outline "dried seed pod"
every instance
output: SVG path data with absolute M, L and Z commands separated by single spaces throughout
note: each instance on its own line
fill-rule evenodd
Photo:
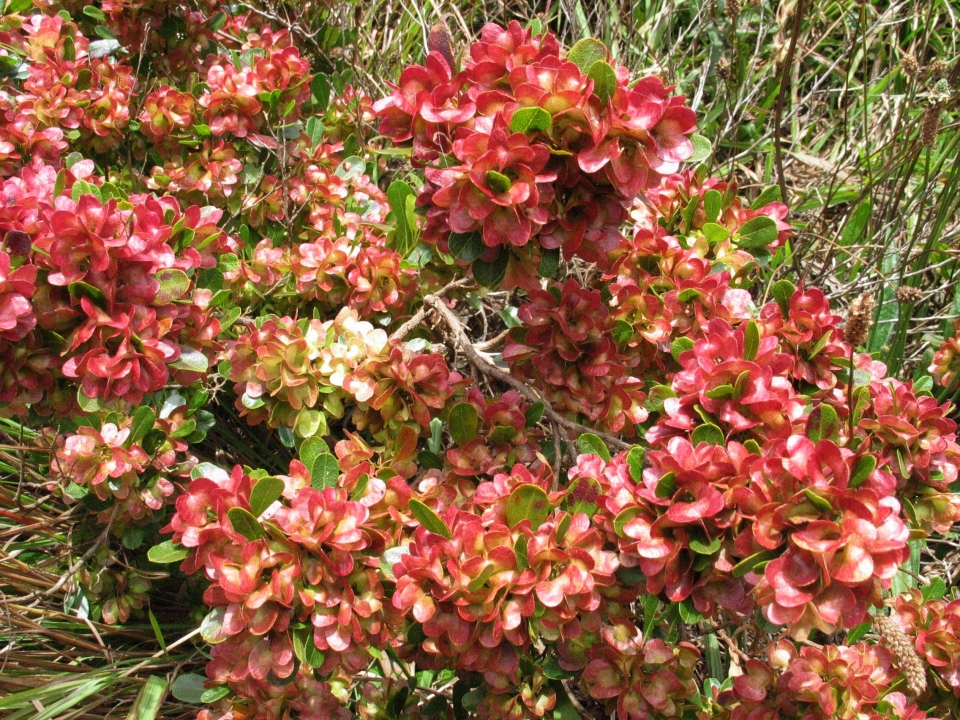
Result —
M 451 36 L 449 28 L 445 22 L 441 21 L 433 25 L 430 29 L 427 42 L 428 51 L 437 52 L 446 60 L 452 72 L 456 72 L 456 62 L 452 51 Z
M 865 293 L 855 299 L 849 307 L 848 316 L 844 329 L 845 340 L 853 347 L 861 346 L 866 342 L 872 322 L 872 317 L 874 306 L 874 298 Z
M 729 20 L 736 20 L 740 15 L 742 11 L 742 4 L 741 0 L 725 0 L 725 12 Z
M 909 693 L 915 697 L 921 695 L 927 688 L 926 671 L 923 663 L 917 654 L 910 639 L 891 618 L 885 615 L 879 614 L 874 617 L 874 627 L 884 643 L 893 653 L 906 680 Z

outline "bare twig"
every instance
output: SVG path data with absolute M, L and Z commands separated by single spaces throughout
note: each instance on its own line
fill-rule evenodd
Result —
M 450 309 L 435 296 L 426 296 L 423 304 L 428 305 L 437 311 L 452 332 L 457 343 L 469 360 L 480 372 L 505 384 L 514 389 L 529 401 L 543 403 L 545 407 L 544 413 L 550 420 L 563 427 L 578 434 L 591 433 L 601 437 L 612 450 L 627 450 L 632 446 L 614 436 L 583 425 L 570 420 L 556 412 L 544 398 L 532 388 L 515 378 L 507 372 L 495 365 L 477 349 L 466 334 L 463 324 Z

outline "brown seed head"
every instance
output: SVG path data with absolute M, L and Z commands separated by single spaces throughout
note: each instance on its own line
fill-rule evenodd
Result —
M 941 59 L 936 59 L 925 69 L 933 79 L 938 79 L 945 78 L 949 72 L 949 66 L 947 62 Z
M 899 304 L 912 304 L 917 302 L 922 298 L 924 294 L 922 290 L 914 287 L 901 285 L 896 290 L 896 299 Z
M 874 298 L 865 293 L 858 297 L 850 304 L 847 321 L 844 327 L 844 335 L 847 342 L 854 348 L 862 345 L 866 342 L 872 322 L 872 317 L 874 306 Z
M 917 59 L 914 55 L 908 53 L 904 55 L 901 61 L 901 67 L 904 73 L 908 76 L 915 76 L 919 70 L 919 63 Z
M 931 147 L 935 144 L 940 128 L 941 103 L 935 102 L 930 104 L 924 114 L 922 122 L 920 138 L 921 142 L 924 147 Z
M 725 0 L 725 11 L 728 19 L 733 20 L 739 17 L 742 11 L 742 0 Z
M 906 680 L 908 692 L 915 697 L 921 695 L 927 688 L 926 671 L 923 663 L 917 654 L 910 639 L 891 618 L 885 615 L 879 614 L 874 617 L 874 627 L 881 638 L 894 655 Z
M 728 59 L 723 57 L 718 60 L 716 67 L 716 75 L 721 79 L 725 81 L 730 79 L 732 76 L 730 63 Z

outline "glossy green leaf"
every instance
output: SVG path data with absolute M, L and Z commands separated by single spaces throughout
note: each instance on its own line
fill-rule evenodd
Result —
M 760 337 L 759 327 L 756 321 L 752 319 L 746 323 L 744 337 L 744 359 L 750 361 L 755 360 L 759 350 L 761 338 Z
M 337 459 L 332 454 L 326 453 L 317 456 L 310 467 L 311 477 L 312 480 L 311 485 L 316 489 L 322 489 L 336 486 L 340 473 L 340 468 Z
M 606 59 L 607 55 L 607 48 L 602 42 L 593 38 L 584 38 L 575 43 L 570 49 L 567 54 L 567 59 L 577 65 L 583 73 L 588 72 L 595 62 Z
M 450 435 L 458 445 L 463 446 L 478 437 L 479 423 L 479 416 L 475 407 L 469 403 L 463 402 L 453 406 L 449 417 Z
M 189 704 L 198 704 L 202 702 L 202 695 L 204 691 L 204 684 L 208 678 L 197 674 L 190 673 L 178 676 L 171 687 L 171 693 L 176 699 Z
M 783 279 L 775 282 L 770 292 L 778 304 L 784 317 L 788 316 L 790 305 L 790 300 L 796 291 L 796 287 L 788 280 Z
M 508 253 L 501 250 L 496 259 L 489 261 L 479 259 L 473 262 L 471 270 L 475 280 L 485 287 L 493 287 L 497 285 L 501 282 L 505 275 L 509 257 Z
M 629 522 L 639 515 L 643 513 L 643 509 L 639 507 L 635 506 L 626 508 L 618 513 L 614 519 L 613 526 L 616 534 L 620 537 L 625 537 L 624 528 Z
M 609 462 L 611 458 L 610 452 L 606 445 L 600 437 L 591 433 L 584 433 L 578 439 L 578 449 L 581 454 L 592 454 L 600 456 L 604 461 Z
M 276 477 L 268 476 L 258 480 L 251 490 L 250 499 L 251 512 L 257 518 L 277 500 L 280 498 L 285 487 L 283 481 Z
M 712 145 L 709 139 L 704 136 L 697 133 L 694 133 L 689 136 L 693 147 L 693 155 L 686 161 L 690 163 L 700 163 L 706 160 L 712 155 L 713 151 Z
M 228 510 L 227 516 L 234 530 L 251 542 L 263 537 L 263 528 L 254 516 L 246 509 L 239 507 L 233 507 Z
M 714 424 L 709 423 L 696 427 L 691 435 L 691 441 L 694 446 L 704 442 L 713 445 L 725 445 L 725 437 L 721 428 Z
M 451 254 L 455 257 L 466 263 L 470 263 L 478 259 L 486 249 L 479 231 L 467 233 L 451 233 L 448 242 Z
M 513 115 L 510 121 L 510 131 L 523 133 L 542 132 L 549 132 L 552 127 L 553 119 L 549 112 L 540 107 L 525 107 L 517 110 Z
M 631 479 L 638 483 L 642 481 L 642 476 L 645 464 L 645 450 L 640 446 L 634 445 L 628 452 L 626 458 Z
M 153 408 L 149 406 L 144 405 L 137 408 L 133 415 L 128 438 L 127 443 L 131 445 L 138 443 L 153 427 L 157 417 Z
M 175 545 L 172 540 L 167 540 L 157 545 L 151 547 L 147 554 L 148 560 L 154 563 L 161 564 L 167 564 L 182 561 L 190 554 L 190 550 L 178 544 Z
M 746 222 L 739 228 L 737 243 L 740 247 L 748 249 L 764 248 L 777 240 L 779 233 L 775 221 L 767 216 L 758 216 Z
M 614 68 L 604 60 L 597 60 L 589 67 L 588 76 L 594 83 L 594 92 L 603 104 L 608 103 L 615 94 L 617 87 L 617 77 Z
M 443 519 L 424 503 L 416 499 L 409 500 L 409 509 L 414 518 L 426 529 L 447 539 L 451 539 L 452 535 L 449 528 Z
M 550 509 L 549 499 L 545 491 L 540 487 L 530 484 L 524 484 L 515 488 L 507 500 L 506 507 L 506 514 L 508 527 L 513 528 L 516 524 L 525 519 L 529 520 L 534 531 L 538 529 L 549 515 Z

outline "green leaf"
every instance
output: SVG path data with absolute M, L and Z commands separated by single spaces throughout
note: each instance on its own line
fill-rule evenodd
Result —
M 633 446 L 628 452 L 626 458 L 631 479 L 638 483 L 641 482 L 645 463 L 645 450 L 640 446 Z
M 174 682 L 172 686 L 171 691 L 174 697 L 182 702 L 193 704 L 198 704 L 202 702 L 202 695 L 204 691 L 204 684 L 207 679 L 203 676 L 193 673 L 180 675 Z
M 299 449 L 299 456 L 302 463 L 310 470 L 317 457 L 323 454 L 330 454 L 330 447 L 320 438 L 314 437 L 304 440 Z
M 228 510 L 227 516 L 234 530 L 250 541 L 255 541 L 263 536 L 263 528 L 257 520 L 250 512 L 243 508 L 239 507 L 233 507 Z
M 88 56 L 92 59 L 98 59 L 112 54 L 121 49 L 122 47 L 119 41 L 115 39 L 100 39 L 89 43 L 88 48 Z
M 687 624 L 696 624 L 703 620 L 703 615 L 698 611 L 696 609 L 692 602 L 689 598 L 678 604 L 678 611 L 682 621 Z
M 749 573 L 759 569 L 761 565 L 765 566 L 766 563 L 778 556 L 779 550 L 766 550 L 754 554 L 746 558 L 734 566 L 731 572 L 735 578 L 742 577 Z
M 695 538 L 689 541 L 689 546 L 695 553 L 703 555 L 713 555 L 720 549 L 721 545 L 720 538 L 715 538 L 708 543 L 707 543 Z
M 618 345 L 625 345 L 633 336 L 633 328 L 631 324 L 621 319 L 617 319 L 614 324 L 613 333 L 614 342 Z
M 840 426 L 838 416 L 834 407 L 826 403 L 821 403 L 809 414 L 807 425 L 807 434 L 808 438 L 815 442 L 826 439 L 832 439 L 836 441 Z
M 760 336 L 759 327 L 755 320 L 751 320 L 746 324 L 744 338 L 744 359 L 751 362 L 755 360 L 759 349 L 761 340 Z
M 850 477 L 848 485 L 851 488 L 858 488 L 873 473 L 878 463 L 877 457 L 871 454 L 868 454 L 861 457 L 858 461 Z
M 102 401 L 98 398 L 91 398 L 85 395 L 82 391 L 82 389 L 78 389 L 77 396 L 77 400 L 78 404 L 83 411 L 89 413 L 94 413 L 98 411 L 102 408 Z
M 764 248 L 776 240 L 779 234 L 775 221 L 767 216 L 758 216 L 748 221 L 739 229 L 737 243 L 740 247 L 748 249 Z
M 693 349 L 695 343 L 690 337 L 679 337 L 674 340 L 671 346 L 671 354 L 674 360 L 679 363 L 681 354 L 686 351 Z
M 409 509 L 414 518 L 426 529 L 447 539 L 451 539 L 452 535 L 445 521 L 437 515 L 434 511 L 421 501 L 416 499 L 411 499 L 409 502 Z
M 416 194 L 409 184 L 401 180 L 394 180 L 388 188 L 387 195 L 395 224 L 395 232 L 393 238 L 393 247 L 402 255 L 406 255 L 415 244 L 417 233 L 417 216 L 415 212 Z
M 393 572 L 393 567 L 401 560 L 403 556 L 408 555 L 410 551 L 408 546 L 398 546 L 385 550 L 379 561 L 379 567 L 386 577 L 391 581 L 395 581 L 396 578 Z
M 257 518 L 277 500 L 281 497 L 285 486 L 282 480 L 271 476 L 267 476 L 258 480 L 251 490 L 250 499 L 251 513 Z
M 538 275 L 541 277 L 551 278 L 555 276 L 560 266 L 560 251 L 558 247 L 554 249 L 543 249 L 538 270 Z
M 550 503 L 546 492 L 540 487 L 530 484 L 523 484 L 513 490 L 506 503 L 506 514 L 508 527 L 512 528 L 525 519 L 530 520 L 532 528 L 535 532 L 543 524 L 550 512 Z
M 422 468 L 442 470 L 444 466 L 443 460 L 434 452 L 427 450 L 418 451 L 417 458 L 417 462 Z
M 625 537 L 624 528 L 630 521 L 642 513 L 643 509 L 637 506 L 626 508 L 618 513 L 613 522 L 613 526 L 616 534 L 620 537 Z
M 142 687 L 128 713 L 125 720 L 155 720 L 159 713 L 167 693 L 168 683 L 164 677 L 152 675 Z
M 359 177 L 365 172 L 366 166 L 365 162 L 362 157 L 352 156 L 343 160 L 335 171 L 335 175 L 341 177 L 346 184 Z
M 594 92 L 605 106 L 615 94 L 617 87 L 617 77 L 614 68 L 604 60 L 597 60 L 589 67 L 588 76 L 594 83 Z
M 924 602 L 928 602 L 942 599 L 947 594 L 947 587 L 944 581 L 941 577 L 934 577 L 929 585 L 922 588 L 921 592 Z
M 688 232 L 692 229 L 693 221 L 700 204 L 701 198 L 699 195 L 693 196 L 681 211 L 681 217 L 684 222 L 685 228 Z
M 474 261 L 471 268 L 474 278 L 477 282 L 486 287 L 492 287 L 498 285 L 504 278 L 509 258 L 508 252 L 501 250 L 496 259 L 492 261 L 478 260 Z
M 512 180 L 507 176 L 495 170 L 488 170 L 485 175 L 485 180 L 490 188 L 497 193 L 506 193 L 512 188 Z
M 782 198 L 779 185 L 772 185 L 763 190 L 749 207 L 753 210 L 757 210 L 772 202 L 779 202 Z
M 314 408 L 303 408 L 297 415 L 294 431 L 301 437 L 308 438 L 326 434 L 328 429 L 326 421 L 326 417 L 322 411 Z
M 98 22 L 106 22 L 107 17 L 101 9 L 92 5 L 88 5 L 83 8 L 82 13 L 87 16 Z
M 580 40 L 571 47 L 567 54 L 567 59 L 577 65 L 582 72 L 586 73 L 593 65 L 597 61 L 606 59 L 607 55 L 607 47 L 601 42 L 593 38 L 585 38 Z
M 537 424 L 543 416 L 545 409 L 545 403 L 538 401 L 530 406 L 525 413 L 525 427 L 531 427 Z
M 714 189 L 710 189 L 704 195 L 704 210 L 707 223 L 716 223 L 722 209 L 722 204 L 723 200 L 720 192 Z
M 510 131 L 524 133 L 539 132 L 548 133 L 552 127 L 552 115 L 541 107 L 526 107 L 517 110 L 513 115 L 510 121 Z
M 848 646 L 858 642 L 862 638 L 870 631 L 872 624 L 869 620 L 851 629 L 846 636 L 845 643 Z
M 475 407 L 469 403 L 461 402 L 454 406 L 450 412 L 449 423 L 451 436 L 458 445 L 463 446 L 478 437 L 479 423 L 479 416 Z
M 229 686 L 225 685 L 220 685 L 205 690 L 201 696 L 201 702 L 205 704 L 210 704 L 222 699 L 231 693 Z
M 138 443 L 153 427 L 157 417 L 153 408 L 145 405 L 137 408 L 133 415 L 127 443 L 131 445 Z
M 312 487 L 316 489 L 322 489 L 336 486 L 340 473 L 340 469 L 338 461 L 332 454 L 326 453 L 318 455 L 309 468 L 311 473 L 312 483 Z
M 479 231 L 475 231 L 468 233 L 451 233 L 448 242 L 451 254 L 455 257 L 467 263 L 472 263 L 480 257 L 486 248 Z
M 811 488 L 805 488 L 804 493 L 808 501 L 819 511 L 825 513 L 831 513 L 835 510 L 830 502 L 817 494 Z
M 863 235 L 866 229 L 872 214 L 872 205 L 868 196 L 857 205 L 850 214 L 841 232 L 839 240 L 839 245 L 843 247 L 848 247 L 859 241 Z
M 313 669 L 318 668 L 323 664 L 325 657 L 324 652 L 317 648 L 314 639 L 313 626 L 292 631 L 292 637 L 295 656 L 303 664 L 308 666 Z
M 711 245 L 727 240 L 730 236 L 730 232 L 727 228 L 712 222 L 706 222 L 702 229 L 704 235 Z
M 710 157 L 713 151 L 711 142 L 704 136 L 697 133 L 694 133 L 689 136 L 693 147 L 693 155 L 686 161 L 692 163 L 701 163 Z
M 167 540 L 157 545 L 151 547 L 147 554 L 148 560 L 154 563 L 161 564 L 167 564 L 181 561 L 187 557 L 190 553 L 188 549 L 179 545 L 175 545 L 172 540 Z
M 691 443 L 695 446 L 703 442 L 713 445 L 721 445 L 725 444 L 725 437 L 721 428 L 714 424 L 709 423 L 696 427 L 691 435 Z
M 163 652 L 167 653 L 167 645 L 163 635 L 162 629 L 152 610 L 148 608 L 148 618 L 155 635 L 155 637 Z
M 108 302 L 106 297 L 102 291 L 98 288 L 85 282 L 79 281 L 68 284 L 68 291 L 70 295 L 79 299 L 86 298 L 103 311 L 108 309 Z
M 788 316 L 790 305 L 790 300 L 796 291 L 796 287 L 788 280 L 783 279 L 776 282 L 771 289 L 771 293 L 778 304 L 784 317 Z
M 600 456 L 604 461 L 609 462 L 611 459 L 610 451 L 600 437 L 591 433 L 585 433 L 578 438 L 578 449 L 581 454 L 592 454 Z
M 175 362 L 170 363 L 170 367 L 191 372 L 206 372 L 209 368 L 209 362 L 207 357 L 200 351 L 190 348 L 180 346 L 180 356 Z
M 674 472 L 669 472 L 658 478 L 657 485 L 655 492 L 656 497 L 661 498 L 665 498 L 672 497 L 676 492 L 676 477 Z

